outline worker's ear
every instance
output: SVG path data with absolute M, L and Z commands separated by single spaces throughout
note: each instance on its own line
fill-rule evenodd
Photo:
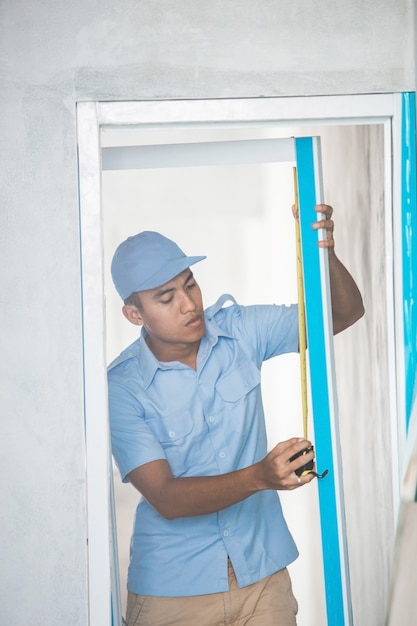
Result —
M 140 311 L 136 306 L 132 304 L 122 306 L 122 312 L 128 321 L 135 325 L 143 325 L 143 320 L 141 316 Z

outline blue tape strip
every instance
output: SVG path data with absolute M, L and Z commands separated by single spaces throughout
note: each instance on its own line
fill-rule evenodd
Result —
M 343 626 L 345 622 L 345 614 L 340 547 L 336 499 L 336 490 L 332 441 L 328 378 L 329 374 L 326 356 L 324 322 L 327 318 L 323 306 L 323 299 L 319 252 L 317 244 L 317 233 L 310 226 L 318 218 L 314 208 L 317 203 L 316 195 L 315 162 L 313 138 L 295 139 L 300 217 L 300 222 L 304 276 L 306 318 L 311 387 L 311 398 L 314 423 L 316 457 L 319 471 L 329 467 L 329 475 L 319 483 L 319 502 L 321 522 L 322 545 L 328 624 Z
M 412 409 L 416 397 L 417 349 L 417 255 L 417 217 L 416 188 L 416 104 L 415 93 L 402 93 L 402 228 L 403 274 L 403 312 L 404 334 L 406 417 L 406 429 L 408 430 Z

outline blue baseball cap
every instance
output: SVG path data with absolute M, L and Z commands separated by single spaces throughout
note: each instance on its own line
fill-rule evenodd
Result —
M 192 265 L 206 258 L 205 256 L 186 256 L 176 243 L 159 233 L 151 231 L 144 231 L 127 239 L 118 246 L 114 254 L 111 266 L 111 272 L 114 285 L 122 300 L 126 300 L 132 293 L 156 288 L 164 284 Z

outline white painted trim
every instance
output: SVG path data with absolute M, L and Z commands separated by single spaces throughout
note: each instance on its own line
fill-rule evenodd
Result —
M 389 393 L 391 424 L 391 440 L 393 505 L 394 527 L 397 522 L 397 517 L 400 504 L 400 495 L 403 469 L 402 464 L 402 455 L 406 441 L 406 431 L 405 416 L 406 412 L 405 383 L 404 339 L 402 289 L 402 200 L 401 185 L 402 175 L 401 171 L 402 115 L 402 94 L 394 94 L 393 99 L 394 110 L 391 119 L 384 126 L 385 146 L 385 154 L 392 154 L 392 161 L 385 160 L 385 188 L 386 192 L 385 205 L 386 264 L 387 314 L 387 328 L 394 332 L 388 333 L 387 341 L 389 368 Z
M 102 149 L 102 164 L 103 170 L 122 170 L 152 168 L 190 167 L 202 166 L 265 163 L 292 162 L 295 158 L 293 139 L 279 138 L 281 139 L 260 139 L 220 141 L 148 145 L 121 147 L 108 147 Z
M 78 104 L 77 117 L 77 127 L 79 154 L 79 178 L 83 319 L 85 429 L 86 450 L 87 524 L 89 596 L 89 626 L 108 626 L 112 625 L 111 604 L 111 565 L 110 552 L 112 529 L 110 523 L 110 475 L 109 432 L 107 420 L 107 391 L 105 353 L 103 255 L 100 197 L 101 193 L 101 172 L 99 126 L 97 116 L 97 105 L 93 103 Z
M 394 113 L 392 123 L 392 146 L 393 162 L 397 164 L 392 173 L 392 229 L 394 246 L 393 255 L 393 289 L 395 344 L 395 350 L 397 401 L 396 411 L 398 416 L 395 424 L 393 421 L 393 428 L 396 432 L 396 440 L 398 455 L 397 463 L 398 469 L 398 474 L 401 480 L 404 470 L 403 452 L 405 448 L 407 436 L 406 429 L 406 382 L 404 348 L 404 322 L 403 299 L 403 271 L 402 228 L 402 173 L 401 169 L 402 159 L 402 94 L 396 94 L 394 101 Z
M 318 120 L 328 123 L 332 120 L 339 124 L 343 119 L 347 123 L 358 123 L 358 119 L 363 118 L 365 123 L 380 123 L 381 117 L 390 117 L 393 113 L 393 94 L 376 94 L 372 95 L 303 97 L 289 98 L 264 98 L 196 100 L 122 102 L 106 102 L 98 103 L 98 121 L 101 126 L 111 126 L 159 124 L 198 124 L 229 123 L 240 125 L 257 122 L 290 125 L 294 123 L 317 124 Z

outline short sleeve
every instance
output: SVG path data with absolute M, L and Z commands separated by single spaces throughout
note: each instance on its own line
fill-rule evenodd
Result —
M 298 352 L 299 348 L 298 309 L 297 305 L 273 305 L 269 308 L 269 313 L 266 318 L 266 323 L 268 331 L 264 338 L 264 360 L 268 359 L 277 355 L 292 352 Z
M 261 305 L 229 307 L 234 310 L 233 331 L 241 334 L 247 344 L 252 346 L 252 349 L 260 361 L 264 361 L 281 354 L 292 352 L 298 352 L 299 341 L 298 326 L 298 306 L 294 305 Z
M 109 390 L 109 411 L 112 451 L 115 460 L 121 475 L 123 482 L 127 482 L 126 475 L 134 469 L 144 464 L 152 461 L 166 458 L 163 448 L 145 421 L 143 408 L 138 400 L 126 387 L 117 380 L 117 375 L 113 369 L 109 376 L 108 386 Z

